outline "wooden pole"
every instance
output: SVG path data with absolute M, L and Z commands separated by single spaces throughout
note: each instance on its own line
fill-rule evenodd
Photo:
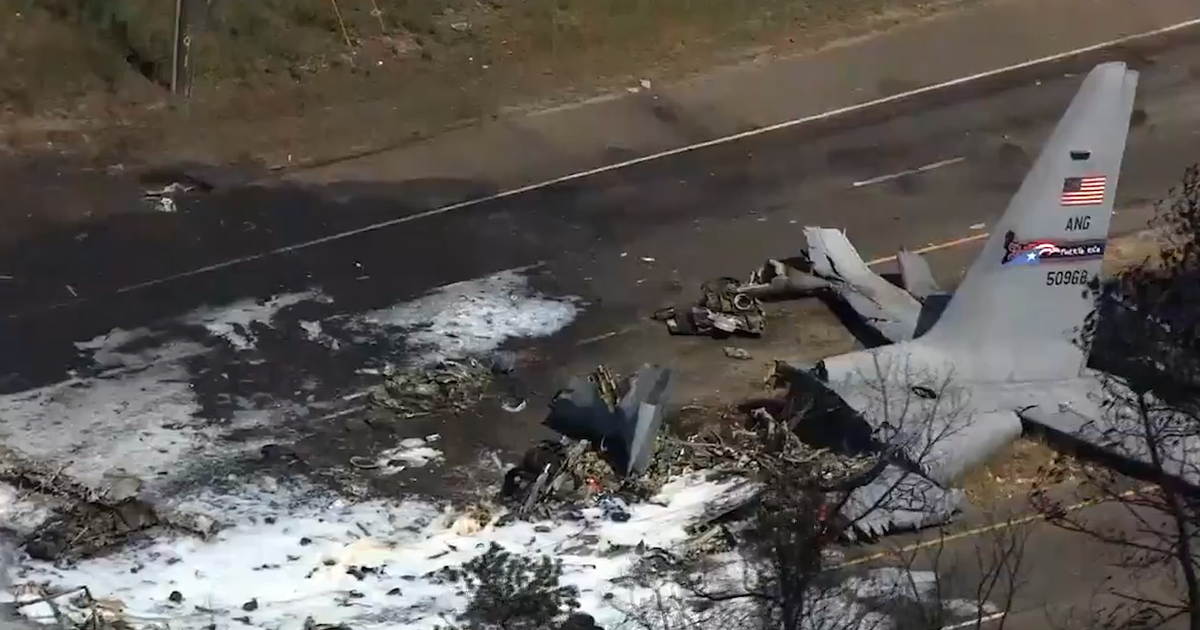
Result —
M 173 45 L 172 54 L 172 64 L 170 80 L 170 89 L 172 94 L 178 94 L 179 88 L 180 61 L 182 28 L 182 0 L 175 0 L 174 13 Z
M 192 41 L 189 5 L 189 0 L 175 0 L 175 13 L 171 78 L 170 87 L 173 94 L 179 96 L 190 97 L 192 72 L 191 45 Z

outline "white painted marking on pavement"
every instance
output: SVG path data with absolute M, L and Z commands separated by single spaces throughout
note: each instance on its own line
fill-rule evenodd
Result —
M 917 174 L 956 164 L 965 161 L 965 157 L 957 157 L 935 162 L 915 168 L 854 182 L 851 185 L 856 188 L 884 182 L 900 178 L 909 175 Z
M 975 619 L 944 626 L 938 630 L 960 630 L 971 627 L 978 627 L 983 624 L 1001 620 L 1008 614 L 1005 612 L 999 612 L 983 616 Z
M 613 164 L 577 172 L 490 195 L 388 220 L 263 252 L 235 258 L 190 270 L 119 288 L 114 293 L 122 294 L 281 254 L 288 253 L 370 232 L 427 218 L 540 189 L 546 187 L 692 151 L 735 141 L 859 111 L 928 93 L 1080 55 L 1134 42 L 1140 39 L 1158 36 L 1200 25 L 1200 17 L 1165 27 L 966 76 L 877 99 L 790 120 Z M 12 314 L 7 318 L 16 319 L 33 313 L 60 308 L 88 301 L 87 297 L 55 304 L 29 312 Z

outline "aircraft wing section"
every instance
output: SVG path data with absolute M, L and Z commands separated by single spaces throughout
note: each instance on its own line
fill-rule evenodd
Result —
M 906 291 L 884 279 L 870 269 L 842 231 L 829 228 L 806 227 L 804 232 L 814 273 L 820 277 L 830 281 L 833 289 L 859 317 L 889 340 L 902 341 L 913 338 L 921 312 L 921 303 Z
M 942 291 L 934 277 L 928 262 L 919 254 L 902 249 L 897 255 L 897 259 L 904 287 L 910 294 L 919 300 L 923 300 Z

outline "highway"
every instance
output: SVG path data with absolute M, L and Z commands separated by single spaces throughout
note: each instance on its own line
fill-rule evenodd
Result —
M 987 600 L 1006 612 L 1003 626 L 1021 630 L 1046 628 L 1083 629 L 1100 627 L 1103 615 L 1130 603 L 1132 598 L 1164 602 L 1179 601 L 1167 566 L 1138 564 L 1139 555 L 1133 548 L 1099 542 L 1087 534 L 1076 532 L 1033 516 L 997 514 L 974 518 L 976 525 L 951 525 L 945 537 L 932 530 L 885 540 L 875 548 L 855 549 L 847 569 L 877 566 L 899 566 L 938 572 L 942 599 Z M 1162 515 L 1141 505 L 1111 501 L 1084 506 L 1071 514 L 1072 523 L 1085 525 L 1086 531 L 1111 537 L 1122 536 L 1132 544 L 1163 549 L 1172 539 L 1169 525 Z M 981 627 L 999 627 L 999 615 Z M 1070 493 L 1061 493 L 1068 505 Z
M 9 392 L 62 379 L 80 361 L 75 345 L 116 328 L 131 330 L 209 306 L 316 288 L 329 295 L 336 313 L 362 312 L 406 300 L 438 286 L 539 263 L 533 283 L 546 294 L 580 296 L 589 306 L 568 330 L 537 350 L 547 374 L 533 374 L 537 390 L 554 389 L 566 368 L 602 360 L 675 362 L 693 347 L 651 329 L 578 349 L 575 342 L 627 329 L 664 303 L 691 299 L 700 281 L 726 274 L 742 277 L 768 257 L 790 256 L 800 244 L 804 224 L 843 227 L 867 258 L 962 238 L 987 227 L 1002 211 L 1046 134 L 1062 113 L 1081 77 L 1072 74 L 858 126 L 851 120 L 816 133 L 795 128 L 670 156 L 387 228 L 140 288 L 141 284 L 250 253 L 425 209 L 421 204 L 472 188 L 460 182 L 415 182 L 394 186 L 351 184 L 314 187 L 283 185 L 231 189 L 179 201 L 182 212 L 125 214 L 107 222 L 29 240 L 0 254 L 0 271 L 13 280 L 0 283 L 0 311 L 10 317 L 0 332 Z M 1200 132 L 1200 48 L 1191 45 L 1144 59 L 1137 112 L 1122 174 L 1114 233 L 1138 227 L 1145 213 L 1133 212 L 1163 195 L 1195 155 Z M 305 377 L 347 386 L 347 378 L 332 378 L 323 365 Z M 495 437 L 522 444 L 528 431 L 507 431 Z M 933 163 L 942 165 L 922 173 L 895 176 Z M 277 348 L 279 365 L 299 361 Z M 519 422 L 537 423 L 536 414 L 526 414 Z
M 0 271 L 14 280 L 0 284 L 5 395 L 64 380 L 81 366 L 79 343 L 118 329 L 154 328 L 161 335 L 173 335 L 169 322 L 197 309 L 320 289 L 338 314 L 361 313 L 413 298 L 442 285 L 534 265 L 533 285 L 547 296 L 578 296 L 584 312 L 574 324 L 550 340 L 517 344 L 536 360 L 527 372 L 535 397 L 524 413 L 420 421 L 402 429 L 414 435 L 440 431 L 450 466 L 473 461 L 479 446 L 521 451 L 540 430 L 542 404 L 566 373 L 602 362 L 622 368 L 648 360 L 678 367 L 687 393 L 744 390 L 769 354 L 805 351 L 796 340 L 811 332 L 809 318 L 829 320 L 814 305 L 795 305 L 770 339 L 753 349 L 757 360 L 731 372 L 715 341 L 671 339 L 644 317 L 664 303 L 690 299 L 701 280 L 728 275 L 743 277 L 767 257 L 785 257 L 797 251 L 803 225 L 841 226 L 868 259 L 979 235 L 997 218 L 1082 78 L 1071 74 L 879 121 L 849 122 L 816 134 L 800 127 L 689 152 L 386 228 L 161 283 L 157 280 L 256 252 L 427 209 L 429 200 L 495 192 L 473 182 L 416 182 L 395 186 L 353 184 L 312 187 L 290 184 L 219 191 L 181 200 L 182 212 L 122 215 L 109 222 L 40 237 L 0 253 Z M 1147 207 L 1175 183 L 1186 165 L 1200 158 L 1200 46 L 1175 49 L 1144 59 L 1137 114 L 1125 161 L 1113 232 L 1131 231 L 1144 224 Z M 231 387 L 247 398 L 270 398 L 274 409 L 295 390 L 297 405 L 354 389 L 359 362 L 310 356 L 285 343 L 258 349 L 252 360 L 235 353 L 224 357 L 224 381 L 198 377 L 193 387 L 219 398 Z M 1092 546 L 1069 544 L 1056 533 L 1040 532 L 1031 546 L 1039 567 L 1017 604 L 1023 614 L 1082 601 L 1112 559 Z M 312 465 L 338 466 L 366 440 L 313 424 L 303 429 L 297 445 L 320 445 Z M 952 280 L 973 252 L 969 245 L 945 248 L 930 258 L 940 275 Z M 724 386 L 711 373 L 719 363 L 722 377 L 743 379 Z M 830 340 L 826 351 L 848 341 Z M 372 345 L 359 354 L 385 351 Z
M 794 128 L 646 162 L 417 221 L 169 283 L 110 303 L 127 312 L 125 324 L 188 311 L 193 305 L 318 285 L 339 293 L 338 283 L 379 267 L 407 271 L 390 279 L 380 300 L 396 300 L 446 283 L 548 260 L 561 288 L 635 310 L 659 297 L 651 278 L 699 279 L 757 264 L 763 255 L 790 251 L 802 223 L 844 226 L 868 255 L 957 238 L 997 215 L 1080 79 L 1072 75 L 907 114 L 878 123 L 856 125 L 852 117 L 832 129 Z M 48 235 L 6 251 L 0 265 L 15 280 L 2 285 L 4 314 L 36 312 L 39 306 L 107 292 L 384 219 L 427 210 L 429 202 L 491 192 L 482 183 L 414 181 L 394 186 L 351 184 L 311 187 L 284 185 L 232 189 L 183 203 L 186 212 L 121 218 L 87 231 Z M 1173 181 L 1194 143 L 1196 48 L 1182 48 L 1148 59 L 1140 90 L 1140 109 L 1121 181 L 1122 206 L 1156 200 Z M 625 251 L 656 257 L 652 269 L 618 257 Z M 921 174 L 896 176 L 928 165 L 942 166 Z M 629 282 L 651 274 L 635 292 Z

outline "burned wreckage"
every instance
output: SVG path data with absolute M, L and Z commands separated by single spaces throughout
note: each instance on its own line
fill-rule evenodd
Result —
M 790 399 L 808 401 L 808 413 L 796 428 L 828 446 L 850 452 L 873 452 L 887 464 L 872 481 L 853 489 L 840 508 L 859 532 L 874 534 L 943 522 L 952 516 L 964 497 L 950 484 L 965 472 L 984 463 L 1029 425 L 1135 463 L 1150 464 L 1148 445 L 1136 439 L 1114 438 L 1135 418 L 1107 404 L 1111 398 L 1076 337 L 1096 304 L 1088 287 L 1100 274 L 1138 79 L 1138 73 L 1117 62 L 1098 65 L 1085 80 L 963 280 L 952 293 L 942 290 L 921 255 L 902 251 L 897 258 L 900 280 L 894 283 L 871 270 L 841 230 L 806 227 L 807 255 L 786 261 L 769 261 L 747 284 L 728 279 L 704 286 L 704 298 L 687 312 L 673 309 L 658 313 L 674 334 L 762 334 L 760 299 L 777 296 L 822 295 L 834 297 L 879 338 L 866 349 L 807 363 L 800 361 L 777 361 L 777 374 L 787 382 Z M 630 461 L 639 461 L 662 417 L 632 404 L 623 414 Z M 1190 485 L 1200 485 L 1194 462 L 1200 455 L 1200 445 L 1182 439 L 1164 459 L 1162 473 Z M 884 495 L 891 495 L 886 508 L 876 509 Z M 590 408 L 586 395 L 574 408 Z M 659 410 L 664 398 L 646 404 Z

